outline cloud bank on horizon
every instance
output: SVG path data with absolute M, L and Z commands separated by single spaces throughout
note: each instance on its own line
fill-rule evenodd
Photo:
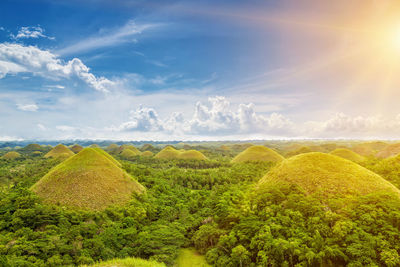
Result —
M 88 1 L 41 1 L 37 2 L 22 0 L 17 3 L 6 0 L 0 4 L 0 15 L 3 19 L 0 26 L 0 141 L 19 139 L 70 139 L 171 140 L 196 140 L 318 138 L 352 138 L 397 139 L 400 133 L 399 78 L 395 75 L 400 68 L 400 49 L 390 45 L 392 18 L 400 14 L 400 5 L 394 1 L 339 1 L 332 5 L 306 0 L 275 3 L 254 1 L 246 3 L 240 1 L 213 3 L 151 1 L 151 4 L 133 0 L 121 2 L 102 1 L 94 6 Z M 363 11 L 355 18 L 353 10 Z M 26 9 L 19 9 L 22 2 Z

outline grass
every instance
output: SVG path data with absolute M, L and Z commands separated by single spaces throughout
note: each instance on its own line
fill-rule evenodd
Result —
M 13 151 L 9 151 L 11 152 L 7 152 L 5 155 L 4 154 L 2 158 L 10 160 L 12 160 L 20 157 L 21 155 L 20 153 Z
M 47 158 L 51 157 L 52 158 L 67 158 L 74 155 L 74 151 L 73 153 L 69 148 L 62 144 L 59 144 L 47 153 L 44 157 Z
M 212 265 L 207 264 L 207 263 L 204 256 L 199 254 L 194 248 L 184 248 L 186 249 L 181 249 L 175 265 L 175 267 L 208 267 Z
M 94 264 L 89 266 L 91 267 L 163 267 L 167 266 L 163 263 L 160 263 L 155 261 L 142 259 L 138 258 L 128 257 L 130 258 L 119 259 L 115 259 L 107 261 Z M 81 265 L 81 267 L 89 267 L 88 265 Z
M 109 206 L 116 205 L 123 205 L 131 199 L 133 193 L 142 193 L 146 189 L 141 185 L 117 165 L 114 159 L 101 149 L 86 148 L 77 154 L 71 157 L 55 167 L 47 174 L 30 188 L 47 202 L 54 204 L 58 204 L 69 207 L 96 210 L 101 210 Z
M 279 154 L 273 150 L 268 148 L 267 147 L 258 145 L 259 146 L 253 146 L 249 147 L 245 150 L 240 153 L 235 157 L 232 160 L 233 163 L 245 162 L 254 161 L 275 162 L 279 162 L 283 160 L 284 158 Z
M 381 151 L 376 154 L 376 157 L 379 158 L 387 158 L 395 156 L 399 154 L 400 154 L 400 143 L 395 143 L 397 144 L 393 144 L 389 145 L 386 147 Z
M 103 150 L 103 149 L 95 147 L 96 148 L 92 148 L 96 151 L 106 157 L 116 165 L 119 167 L 120 167 L 123 165 L 112 156 Z
M 290 157 L 295 156 L 301 154 L 313 152 L 313 150 L 308 146 L 302 146 L 298 147 L 286 153 L 286 157 Z
M 348 149 L 342 148 L 338 148 L 331 152 L 330 154 L 338 156 L 342 158 L 347 159 L 354 162 L 358 163 L 362 162 L 366 160 L 366 158 Z
M 71 147 L 71 151 L 75 153 L 75 154 L 79 153 L 82 149 L 83 151 L 83 147 L 77 144 L 76 144 Z
M 119 147 L 117 144 L 110 144 L 106 149 L 107 152 L 110 153 L 116 153 L 118 151 Z
M 29 144 L 23 148 L 23 150 L 28 151 L 39 151 L 43 148 L 38 144 Z
M 140 155 L 141 152 L 134 146 L 133 145 L 123 144 L 125 145 L 121 145 L 118 150 L 118 151 L 116 152 L 121 153 L 125 150 L 128 149 L 134 152 L 138 155 Z
M 194 150 L 186 150 L 188 151 L 183 151 L 179 153 L 178 158 L 181 159 L 188 159 L 203 160 L 207 160 L 207 157 L 202 153 L 198 151 Z
M 268 188 L 269 186 L 283 183 L 296 185 L 303 189 L 306 194 L 311 194 L 321 197 L 321 200 L 330 199 L 344 198 L 348 196 L 358 196 L 380 191 L 393 192 L 400 197 L 400 191 L 393 185 L 378 175 L 353 162 L 333 155 L 317 152 L 313 152 L 295 156 L 285 160 L 269 171 L 258 183 L 257 189 L 262 190 Z
M 149 151 L 145 151 L 141 153 L 141 156 L 147 157 L 151 157 L 155 154 L 153 152 Z
M 131 159 L 137 156 L 139 154 L 137 153 L 136 152 L 131 150 L 132 149 L 124 149 L 120 154 L 121 157 L 125 159 Z
M 182 150 L 177 150 L 171 146 L 167 146 L 154 156 L 156 157 L 154 158 L 163 159 L 189 159 L 202 160 L 206 160 L 207 158 L 201 152 L 194 150 L 188 150 L 180 149 Z

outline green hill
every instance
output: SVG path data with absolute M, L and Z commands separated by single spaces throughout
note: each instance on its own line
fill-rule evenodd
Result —
M 257 186 L 257 191 L 261 191 L 275 185 L 285 184 L 296 185 L 302 189 L 307 194 L 317 195 L 322 201 L 328 201 L 331 199 L 339 199 L 347 197 L 365 195 L 374 192 L 380 191 L 393 192 L 400 196 L 400 191 L 393 185 L 375 173 L 364 168 L 357 164 L 350 161 L 333 155 L 315 152 L 298 155 L 283 161 L 268 172 L 259 182 Z
M 141 156 L 147 157 L 151 157 L 155 154 L 153 152 L 149 151 L 145 151 L 141 153 Z
M 395 143 L 397 144 L 392 144 L 387 146 L 382 150 L 376 154 L 376 157 L 379 158 L 387 158 L 395 156 L 400 153 L 400 143 Z
M 117 153 L 121 153 L 125 150 L 128 149 L 134 152 L 135 154 L 140 155 L 141 152 L 134 146 L 133 145 L 123 144 L 125 145 L 121 145 L 118 149 Z
M 82 149 L 83 151 L 83 147 L 77 144 L 74 145 L 69 149 L 76 154 L 80 152 Z
M 92 267 L 163 267 L 167 266 L 163 263 L 160 263 L 155 261 L 142 259 L 138 258 L 128 257 L 130 258 L 119 259 L 115 259 L 91 265 L 89 266 Z M 90 267 L 87 265 L 81 265 L 81 267 Z
M 264 146 L 256 145 L 258 146 L 253 146 L 249 147 L 245 150 L 240 153 L 235 157 L 232 160 L 233 163 L 245 162 L 252 161 L 256 161 L 275 162 L 279 162 L 283 160 L 284 158 L 279 154 L 273 150 L 268 148 Z
M 111 156 L 107 157 L 105 152 L 99 149 L 87 148 L 76 154 L 55 167 L 34 185 L 30 188 L 47 202 L 55 204 L 60 204 L 64 206 L 97 210 L 103 209 L 112 205 L 120 205 L 124 204 L 130 200 L 133 193 L 142 193 L 145 188 L 123 170 L 110 159 Z
M 97 144 L 92 144 L 88 147 L 93 148 L 99 148 L 101 147 Z
M 20 157 L 21 155 L 20 153 L 13 151 L 9 151 L 11 152 L 8 152 L 4 155 L 1 157 L 4 159 L 12 160 Z
M 119 148 L 120 147 L 116 144 L 110 144 L 106 149 L 107 152 L 110 153 L 117 153 L 117 152 Z
M 354 162 L 359 163 L 365 160 L 365 157 L 362 156 L 348 149 L 342 148 L 338 148 L 331 152 L 330 153 L 330 154 L 338 156 L 342 158 L 347 159 Z
M 310 147 L 306 146 L 301 146 L 299 147 L 294 149 L 289 151 L 289 152 L 286 153 L 286 157 L 290 157 L 295 156 L 301 154 L 307 153 L 314 152 Z
M 376 154 L 378 152 L 386 148 L 388 145 L 387 143 L 380 141 L 374 141 L 372 142 L 366 142 L 355 145 L 351 150 L 352 150 L 358 154 L 362 155 L 363 156 L 372 156 Z
M 96 151 L 106 157 L 110 160 L 116 165 L 119 167 L 120 167 L 123 165 L 112 156 L 103 150 L 103 149 L 95 147 L 96 148 L 92 148 Z
M 64 159 L 74 155 L 74 154 L 69 148 L 62 144 L 60 144 L 56 146 L 51 150 L 43 157 L 48 158 L 57 158 Z
M 133 151 L 130 149 L 125 149 L 119 154 L 122 158 L 127 159 L 131 159 L 137 156 L 138 154 Z
M 23 148 L 22 149 L 22 150 L 30 152 L 33 151 L 41 151 L 43 148 L 38 144 L 29 144 Z
M 186 150 L 188 151 L 183 151 L 178 154 L 178 158 L 181 159 L 188 159 L 203 160 L 207 160 L 207 157 L 202 153 L 198 151 L 194 150 Z
M 174 159 L 178 158 L 178 156 L 180 152 L 171 146 L 167 146 L 155 155 L 155 158 L 162 159 Z

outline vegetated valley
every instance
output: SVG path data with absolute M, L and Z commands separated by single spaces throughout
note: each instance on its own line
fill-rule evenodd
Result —
M 250 143 L 220 142 L 131 144 L 104 142 L 97 144 L 77 144 L 65 142 L 59 145 L 6 143 L 1 144 L 0 177 L 0 266 L 231 266 L 400 266 L 400 151 L 397 143 L 342 141 L 258 141 Z

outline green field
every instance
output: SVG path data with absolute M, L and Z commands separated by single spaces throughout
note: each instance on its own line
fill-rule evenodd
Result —
M 206 263 L 204 256 L 199 254 L 194 248 L 184 248 L 186 249 L 181 249 L 176 262 L 175 267 L 207 267 L 212 266 Z

